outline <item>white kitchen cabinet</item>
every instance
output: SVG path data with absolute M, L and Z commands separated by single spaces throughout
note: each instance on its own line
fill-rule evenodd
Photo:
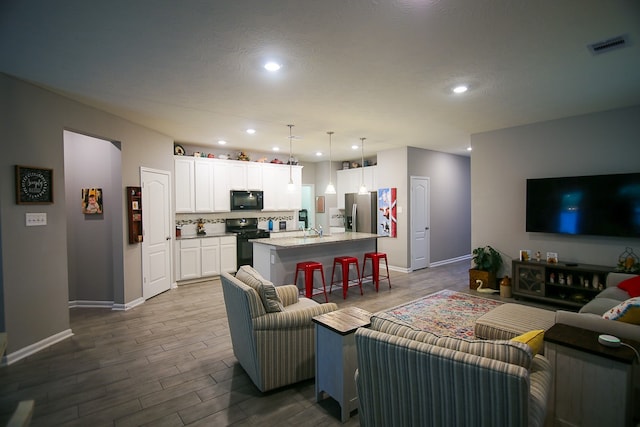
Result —
M 237 271 L 237 251 L 236 249 L 237 245 L 236 236 L 225 236 L 220 238 L 220 271 L 229 273 Z
M 176 248 L 178 252 L 177 270 L 176 273 L 177 280 L 189 280 L 220 275 L 222 271 L 229 272 L 236 272 L 236 235 L 233 236 L 207 237 L 200 238 L 182 239 L 177 242 Z
M 196 160 L 194 165 L 195 175 L 195 212 L 210 212 L 214 211 L 214 193 L 213 166 L 210 161 L 202 160 Z
M 246 163 L 246 184 L 247 190 L 263 190 L 263 164 L 253 162 L 255 163 Z
M 178 213 L 189 212 L 194 212 L 195 210 L 194 160 L 193 158 L 176 157 L 174 161 L 174 172 L 175 176 L 174 180 L 175 186 L 176 212 Z
M 302 166 L 292 166 L 292 167 L 280 165 L 264 165 L 263 174 L 264 210 L 276 211 L 281 210 L 296 210 L 301 208 Z M 289 191 L 288 186 L 290 179 L 290 173 L 294 183 L 294 191 Z
M 348 193 L 357 193 L 363 181 L 363 179 L 368 191 L 377 191 L 378 187 L 377 178 L 377 166 L 367 166 L 369 167 L 340 170 L 337 171 L 337 185 L 336 189 L 337 195 L 337 205 L 338 209 L 345 209 L 344 205 L 345 199 L 344 195 Z
M 201 238 L 201 277 L 220 275 L 220 238 Z
M 228 190 L 247 190 L 247 162 L 243 161 L 231 161 L 226 164 L 228 176 Z
M 200 239 L 180 240 L 179 260 L 180 258 L 179 267 L 179 272 L 178 276 L 179 280 L 184 280 L 195 279 L 201 277 L 201 258 Z
M 231 178 L 230 173 L 230 168 L 227 162 L 223 161 L 218 161 L 213 164 L 213 211 L 226 212 L 230 211 L 230 182 Z

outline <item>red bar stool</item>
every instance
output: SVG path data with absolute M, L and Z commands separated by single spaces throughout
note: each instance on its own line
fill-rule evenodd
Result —
M 325 278 L 324 277 L 323 266 L 320 262 L 310 261 L 296 263 L 296 269 L 294 281 L 297 287 L 298 274 L 300 270 L 304 273 L 305 293 L 306 298 L 311 298 L 316 295 L 320 294 L 324 294 L 326 303 L 328 299 L 326 292 Z M 316 270 L 320 270 L 322 281 L 322 290 L 315 290 L 313 283 L 313 275 Z
M 386 253 L 374 252 L 370 252 L 364 254 L 363 267 L 361 277 L 362 282 L 366 278 L 372 277 L 372 280 L 375 286 L 377 293 L 379 289 L 380 275 L 380 269 L 379 264 L 381 259 L 384 259 L 386 268 L 386 276 L 382 276 L 382 279 L 386 279 L 389 284 L 389 289 L 391 286 Z M 365 276 L 364 273 L 367 260 L 371 260 L 372 266 L 372 274 Z
M 349 286 L 359 286 L 361 295 L 363 295 L 359 269 L 358 259 L 356 257 L 344 256 L 334 258 L 331 280 L 330 293 L 332 292 L 332 287 L 334 283 L 340 283 L 334 279 L 335 270 L 338 263 L 341 267 L 342 271 L 342 279 L 343 299 L 346 299 Z M 354 265 L 357 276 L 357 280 L 353 279 L 349 280 L 350 265 Z

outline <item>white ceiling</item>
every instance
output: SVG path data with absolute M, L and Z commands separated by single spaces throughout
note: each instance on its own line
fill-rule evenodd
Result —
M 182 143 L 217 146 L 218 139 L 228 140 L 227 150 L 269 151 L 276 144 L 288 153 L 288 124 L 294 124 L 293 156 L 306 161 L 327 160 L 328 142 L 327 130 L 333 130 L 333 160 L 359 158 L 350 146 L 366 136 L 366 154 L 406 145 L 466 155 L 471 133 L 640 104 L 640 1 L 634 0 L 287 0 L 165 0 L 55 1 L 3 0 L 0 4 L 0 71 L 48 88 L 159 131 Z M 588 51 L 587 44 L 624 34 L 628 35 L 631 46 L 595 56 Z M 278 74 L 268 73 L 261 65 L 272 58 L 284 65 Z M 456 84 L 467 84 L 470 90 L 462 96 L 450 93 Z M 258 131 L 253 137 L 243 131 L 250 126 Z M 318 150 L 326 152 L 322 159 L 313 154 Z

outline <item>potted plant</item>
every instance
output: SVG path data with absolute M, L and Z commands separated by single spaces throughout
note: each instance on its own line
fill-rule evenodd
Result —
M 474 267 L 469 270 L 470 285 L 470 289 L 477 289 L 481 281 L 484 288 L 489 288 L 496 289 L 496 274 L 501 267 L 503 262 L 501 256 L 497 250 L 487 245 L 487 246 L 474 249 L 472 259 L 474 263 Z

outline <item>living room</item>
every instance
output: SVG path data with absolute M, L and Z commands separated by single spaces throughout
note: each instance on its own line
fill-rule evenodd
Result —
M 159 131 L 148 128 L 29 82 L 27 78 L 1 74 L 0 85 L 3 94 L 2 109 L 4 119 L 0 129 L 6 153 L 2 156 L 1 226 L 2 268 L 2 312 L 0 328 L 10 334 L 8 353 L 25 351 L 42 342 L 49 344 L 71 337 L 68 290 L 67 217 L 63 201 L 77 196 L 66 194 L 60 183 L 64 181 L 63 129 L 121 142 L 122 149 L 122 186 L 138 184 L 140 165 L 171 171 L 174 139 Z M 509 258 L 517 258 L 520 249 L 556 252 L 563 261 L 613 266 L 627 246 L 638 250 L 638 239 L 552 235 L 525 232 L 525 180 L 529 178 L 638 172 L 637 162 L 640 152 L 637 136 L 640 132 L 640 103 L 636 84 L 621 104 L 586 114 L 562 116 L 551 110 L 541 120 L 472 134 L 468 140 L 473 149 L 470 159 L 470 195 L 471 225 L 466 252 L 444 248 L 437 261 L 469 254 L 472 248 L 489 244 L 499 250 L 505 258 L 505 270 L 499 274 L 511 275 Z M 36 230 L 23 227 L 26 208 L 15 204 L 13 167 L 18 164 L 48 167 L 54 170 L 54 204 L 38 207 L 38 211 L 47 212 L 49 226 Z M 124 305 L 140 297 L 142 258 L 138 247 L 122 241 L 122 263 L 116 267 L 123 283 L 114 294 L 114 302 Z M 422 149 L 408 147 L 393 149 L 388 174 L 396 174 L 396 157 L 406 161 L 408 171 L 420 169 Z M 509 104 L 512 109 L 529 102 L 515 94 Z M 405 252 L 407 248 L 395 243 L 384 250 Z M 323 189 L 327 182 L 316 182 L 316 188 Z M 590 106 L 590 98 L 580 102 Z M 637 54 L 636 45 L 628 49 Z M 607 99 L 606 93 L 594 97 Z

